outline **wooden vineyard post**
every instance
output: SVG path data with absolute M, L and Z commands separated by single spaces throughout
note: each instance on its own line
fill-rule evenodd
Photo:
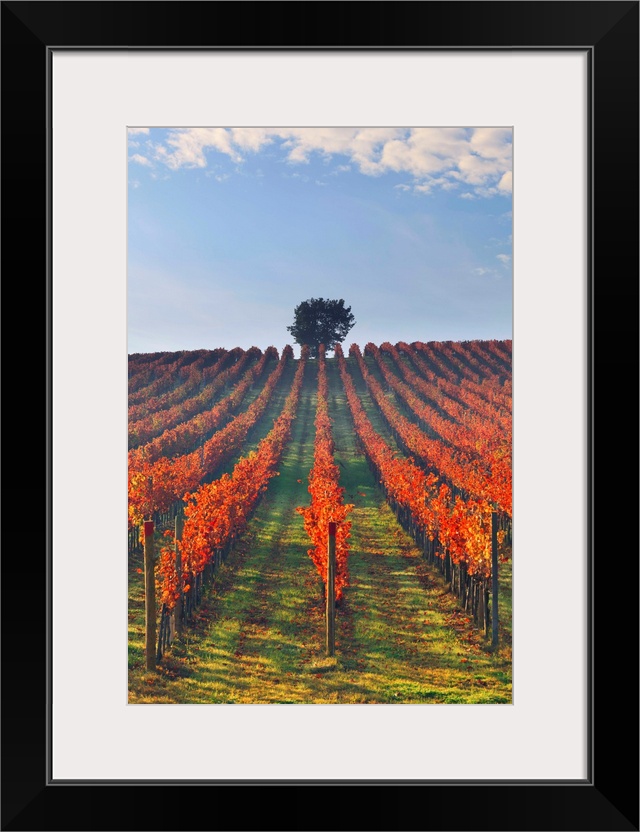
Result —
M 182 566 L 181 561 L 180 543 L 183 529 L 183 518 L 179 513 L 175 518 L 175 557 L 176 571 L 178 578 L 178 598 L 176 602 L 175 616 L 176 624 L 176 630 L 178 634 L 182 634 L 183 596 Z
M 156 609 L 154 563 L 154 524 L 152 520 L 144 522 L 144 567 L 145 589 L 145 642 L 146 670 L 151 671 L 156 670 Z
M 334 656 L 335 652 L 335 577 L 336 555 L 336 522 L 329 522 L 328 527 L 328 547 L 327 570 L 326 605 L 326 652 L 327 656 Z
M 492 602 L 491 606 L 492 614 L 492 647 L 498 647 L 498 541 L 497 537 L 498 527 L 498 516 L 496 512 L 492 512 L 491 519 L 491 545 L 492 567 Z

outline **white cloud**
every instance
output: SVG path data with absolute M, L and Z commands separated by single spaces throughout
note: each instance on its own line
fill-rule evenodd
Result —
M 242 157 L 234 147 L 232 133 L 224 128 L 188 128 L 171 131 L 167 140 L 168 148 L 163 145 L 155 145 L 156 158 L 174 170 L 184 167 L 191 168 L 205 168 L 207 164 L 205 151 L 215 149 L 231 157 L 234 162 L 242 162 Z
M 334 155 L 345 157 L 346 161 L 337 166 L 334 171 L 346 171 L 354 167 L 367 176 L 378 176 L 390 172 L 407 174 L 413 178 L 413 190 L 418 193 L 429 193 L 436 189 L 452 190 L 462 185 L 467 187 L 465 198 L 505 195 L 511 192 L 511 130 L 506 128 L 356 128 L 329 127 L 321 128 L 190 128 L 171 130 L 165 144 L 155 145 L 155 158 L 175 170 L 183 167 L 202 168 L 207 167 L 207 153 L 213 151 L 225 154 L 237 163 L 242 163 L 246 154 L 257 153 L 267 146 L 279 146 L 285 153 L 286 162 L 293 165 L 308 163 L 315 153 L 328 161 Z
M 504 266 L 509 266 L 511 262 L 511 255 L 510 255 L 502 253 L 495 256 Z
M 497 186 L 498 190 L 507 193 L 512 193 L 512 171 L 509 170 L 503 174 Z
M 230 131 L 235 144 L 242 149 L 254 152 L 258 152 L 265 144 L 269 144 L 272 140 L 267 129 L 255 128 L 232 128 Z
M 479 276 L 483 276 L 489 274 L 493 274 L 495 273 L 493 269 L 483 267 L 479 267 L 472 270 L 472 274 Z
M 149 134 L 150 131 L 148 127 L 128 127 L 128 135 L 143 134 Z
M 129 161 L 142 165 L 147 166 L 152 166 L 152 162 L 147 158 L 141 155 L 136 153 L 129 157 Z

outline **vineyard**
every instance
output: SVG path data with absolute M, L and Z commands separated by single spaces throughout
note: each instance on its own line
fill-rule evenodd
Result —
M 129 596 L 129 699 L 130 703 L 511 703 L 512 425 L 511 340 L 366 344 L 312 357 L 305 346 L 296 360 L 292 348 L 210 350 L 129 355 L 128 564 Z

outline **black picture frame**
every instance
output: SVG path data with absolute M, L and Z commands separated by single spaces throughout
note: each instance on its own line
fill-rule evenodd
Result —
M 103 830 L 226 829 L 638 830 L 638 552 L 635 525 L 636 493 L 630 493 L 628 470 L 637 439 L 637 323 L 638 301 L 638 2 L 479 2 L 2 2 L 3 232 L 2 260 L 6 290 L 33 288 L 9 306 L 21 314 L 20 339 L 12 344 L 5 361 L 5 381 L 24 418 L 10 421 L 11 439 L 25 450 L 6 478 L 11 490 L 3 560 L 2 830 Z M 457 781 L 180 782 L 55 782 L 50 779 L 51 644 L 50 639 L 51 517 L 51 239 L 49 147 L 50 125 L 50 59 L 53 49 L 178 48 L 496 49 L 525 50 L 583 49 L 589 52 L 591 85 L 589 214 L 591 227 L 589 274 L 589 555 L 589 769 L 586 781 Z M 26 434 L 25 411 L 38 412 L 31 396 L 34 388 L 44 390 L 48 427 Z M 33 525 L 33 513 L 47 518 L 38 537 Z

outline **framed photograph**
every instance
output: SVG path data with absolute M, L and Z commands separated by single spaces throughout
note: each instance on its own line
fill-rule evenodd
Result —
M 42 547 L 23 534 L 4 557 L 4 745 L 2 829 L 207 829 L 212 819 L 192 810 L 194 787 L 208 789 L 214 806 L 235 806 L 226 829 L 407 828 L 441 829 L 638 830 L 637 663 L 637 554 L 620 531 L 619 500 L 630 501 L 622 461 L 638 419 L 625 386 L 636 381 L 638 282 L 638 3 L 242 3 L 2 3 L 5 228 L 4 271 L 45 277 L 40 309 L 43 340 L 28 362 L 45 360 L 46 440 L 28 467 L 46 468 Z M 228 222 L 233 203 L 250 227 L 281 209 L 292 227 L 291 251 L 311 244 L 300 230 L 306 204 L 321 221 L 318 193 L 329 176 L 341 180 L 346 202 L 372 205 L 369 188 L 387 183 L 397 199 L 437 198 L 442 192 L 468 207 L 451 226 L 431 228 L 430 253 L 446 275 L 453 247 L 466 248 L 466 268 L 476 279 L 512 276 L 513 386 L 513 661 L 508 673 L 489 681 L 426 702 L 423 689 L 407 694 L 387 678 L 379 692 L 357 698 L 229 697 L 222 676 L 207 682 L 219 698 L 162 698 L 142 666 L 142 642 L 127 673 L 131 617 L 126 535 L 127 355 L 157 351 L 144 316 L 171 333 L 173 322 L 161 293 L 190 308 L 191 327 L 216 316 L 222 333 L 225 313 L 199 302 L 197 279 L 186 289 L 186 277 L 214 261 L 196 262 L 197 190 L 204 182 L 230 188 L 206 219 L 233 236 L 242 227 Z M 245 287 L 247 314 L 268 324 L 277 313 L 262 290 L 279 290 L 296 257 L 278 266 L 275 256 L 260 288 Z M 173 210 L 164 226 L 156 219 L 164 204 L 144 186 L 178 170 L 201 177 L 181 178 L 183 191 L 164 189 Z M 348 300 L 351 290 L 366 305 L 366 282 L 345 272 L 329 289 Z M 259 179 L 285 171 L 287 185 L 260 207 Z M 490 627 L 483 584 L 470 610 L 484 628 Z M 341 817 L 309 809 L 339 795 Z M 240 266 L 220 249 L 231 283 L 243 280 Z M 469 229 L 483 224 L 486 248 L 481 259 Z M 293 184 L 317 187 L 305 204 L 291 196 Z M 237 297 L 229 290 L 218 302 L 232 320 Z M 170 291 L 160 283 L 183 263 L 185 274 Z M 384 341 L 379 329 L 363 327 L 359 343 Z M 514 206 L 503 235 L 486 231 L 511 212 L 511 181 Z M 374 209 L 396 223 L 394 209 L 380 197 Z M 244 176 L 252 208 L 232 191 Z M 459 281 L 459 310 L 469 303 L 469 282 Z M 25 360 L 13 379 L 12 389 L 24 389 Z M 183 330 L 173 350 L 194 349 Z M 390 322 L 395 314 L 388 295 L 380 295 Z M 427 332 L 413 343 L 447 340 Z M 240 150 L 253 153 L 250 176 Z M 31 475 L 17 493 L 34 493 Z M 367 361 L 391 362 L 370 350 Z M 312 292 L 302 280 L 300 302 Z M 504 364 L 485 352 L 484 364 Z M 336 223 L 346 236 L 349 216 Z M 452 304 L 442 283 L 439 300 Z M 428 330 L 438 332 L 435 311 Z
M 390 126 L 244 127 L 128 127 L 128 663 L 130 704 L 283 705 L 512 705 L 512 127 Z M 262 72 L 278 71 L 267 57 Z

